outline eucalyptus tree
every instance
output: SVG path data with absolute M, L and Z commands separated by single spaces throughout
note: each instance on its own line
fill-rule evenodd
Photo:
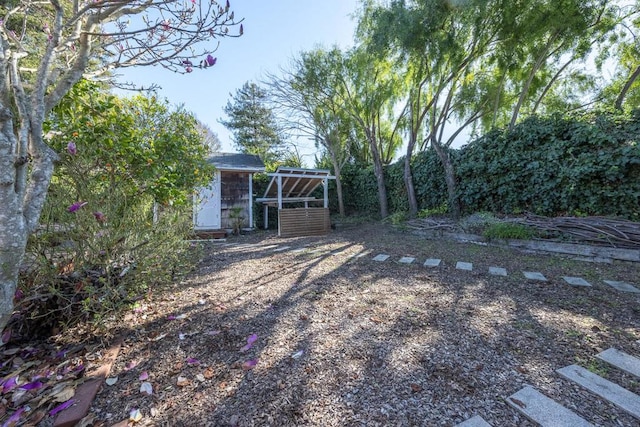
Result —
M 489 92 L 486 88 L 488 79 L 479 72 L 482 59 L 496 38 L 499 15 L 486 1 L 471 1 L 455 3 L 444 0 L 425 0 L 407 1 L 399 0 L 383 5 L 371 1 L 367 4 L 361 17 L 358 34 L 372 52 L 393 57 L 399 72 L 403 74 L 405 79 L 404 107 L 398 117 L 399 123 L 403 123 L 408 140 L 404 161 L 404 178 L 411 215 L 415 215 L 418 208 L 411 170 L 411 159 L 416 146 L 423 148 L 427 143 L 435 150 L 444 167 L 448 192 L 449 206 L 453 215 L 459 217 L 460 209 L 456 194 L 456 183 L 454 167 L 449 156 L 448 148 L 462 131 L 480 118 Z M 451 132 L 445 135 L 445 129 Z
M 391 162 L 402 142 L 391 123 L 400 94 L 401 80 L 394 70 L 393 65 L 390 61 L 383 58 L 373 58 L 365 49 L 355 48 L 346 55 L 344 69 L 338 76 L 341 83 L 340 89 L 344 102 L 344 109 L 353 119 L 364 136 L 367 140 L 377 184 L 381 218 L 385 218 L 389 215 L 386 185 L 384 177 L 384 166 Z
M 58 156 L 44 138 L 43 125 L 48 114 L 85 74 L 100 75 L 116 68 L 156 65 L 184 74 L 215 65 L 216 59 L 213 55 L 221 38 L 240 35 L 243 27 L 235 19 L 228 3 L 169 0 L 148 1 L 144 0 L 47 0 L 41 1 L 14 0 L 0 4 L 0 115 L 0 329 L 4 328 L 12 313 L 14 296 L 28 236 L 36 230 Z
M 625 16 L 620 7 L 623 2 L 618 0 L 508 0 L 501 5 L 503 11 L 499 45 L 491 59 L 506 75 L 505 90 L 507 98 L 511 97 L 514 107 L 502 110 L 509 115 L 508 126 L 511 130 L 522 113 L 535 114 L 547 103 L 557 108 L 564 106 L 580 107 L 584 103 L 583 96 L 591 94 L 596 80 L 589 72 L 587 61 Z
M 340 93 L 340 82 L 338 78 L 340 74 L 343 60 L 343 53 L 337 48 L 328 51 L 319 48 L 311 51 L 303 52 L 293 58 L 288 69 L 283 69 L 281 76 L 269 75 L 268 82 L 271 101 L 285 125 L 299 136 L 306 137 L 314 140 L 317 148 L 321 147 L 331 162 L 335 175 L 339 212 L 341 216 L 345 214 L 342 189 L 341 170 L 351 157 L 351 147 L 356 144 L 356 140 L 353 119 L 344 111 L 344 100 Z

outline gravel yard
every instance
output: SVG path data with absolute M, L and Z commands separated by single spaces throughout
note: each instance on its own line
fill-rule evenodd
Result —
M 494 426 L 525 426 L 534 425 L 506 403 L 506 398 L 528 384 L 595 424 L 603 426 L 638 426 L 636 419 L 559 376 L 554 370 L 576 363 L 639 394 L 639 380 L 606 365 L 593 356 L 611 346 L 640 357 L 640 294 L 623 293 L 603 284 L 602 279 L 640 284 L 640 265 L 618 262 L 611 264 L 589 263 L 555 255 L 525 253 L 497 247 L 430 240 L 377 223 L 332 232 L 329 236 L 282 239 L 265 232 L 231 238 L 225 244 L 204 243 L 205 256 L 197 272 L 167 292 L 156 293 L 128 316 L 116 332 L 126 339 L 110 375 L 117 383 L 103 386 L 91 409 L 96 425 L 110 425 L 129 419 L 131 410 L 138 408 L 142 417 L 135 425 L 192 426 L 312 425 L 317 426 L 452 426 L 478 414 Z M 561 276 L 579 276 L 592 283 L 593 287 L 572 287 Z M 525 280 L 522 271 L 541 271 L 548 279 L 547 283 Z M 488 275 L 491 265 L 506 268 L 508 277 Z M 441 266 L 431 269 L 422 265 L 427 258 L 442 258 Z M 153 388 L 152 395 L 140 391 L 142 373 Z M 473 271 L 455 270 L 456 261 L 472 262 Z M 373 256 L 383 253 L 391 256 L 384 262 L 372 261 Z M 411 265 L 397 262 L 404 256 L 417 258 Z

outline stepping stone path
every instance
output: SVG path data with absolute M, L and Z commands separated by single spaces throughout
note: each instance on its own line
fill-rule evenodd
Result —
M 482 417 L 478 416 L 475 416 L 461 423 L 457 424 L 457 426 L 455 427 L 492 427 L 490 424 L 485 421 Z
M 379 254 L 373 258 L 374 261 L 383 262 L 390 258 L 390 255 L 384 254 Z
M 640 419 L 640 396 L 629 391 L 612 382 L 605 379 L 578 365 L 571 365 L 556 371 L 565 378 L 573 381 L 592 392 L 614 404 L 636 418 Z
M 530 280 L 543 281 L 547 281 L 546 277 L 541 273 L 539 272 L 529 272 L 525 271 L 523 273 L 525 277 L 526 278 Z
M 507 271 L 505 268 L 497 267 L 489 267 L 489 274 L 499 276 L 507 276 Z
M 456 264 L 456 269 L 468 271 L 472 271 L 473 267 L 472 263 L 459 261 Z
M 511 396 L 506 400 L 510 405 L 529 419 L 543 426 L 567 426 L 572 427 L 593 426 L 589 422 L 531 387 L 527 386 Z M 640 396 L 610 381 L 605 379 L 578 365 L 571 365 L 555 371 L 561 376 L 580 385 L 593 393 L 617 406 L 635 418 L 640 419 Z M 614 367 L 625 371 L 640 378 L 640 359 L 613 348 L 600 352 L 596 357 L 608 363 Z
M 430 268 L 437 267 L 441 264 L 441 260 L 439 259 L 427 259 L 423 265 L 426 267 L 432 267 Z
M 605 283 L 611 286 L 620 291 L 627 292 L 636 293 L 640 293 L 640 290 L 636 288 L 632 285 L 624 282 L 604 280 Z
M 544 427 L 566 426 L 577 427 L 592 427 L 592 424 L 588 422 L 573 412 L 531 387 L 527 386 L 511 396 L 507 400 L 508 404 L 525 415 L 528 419 L 539 424 Z
M 578 277 L 573 277 L 563 276 L 563 279 L 569 284 L 573 286 L 578 286 L 589 287 L 593 286 L 590 283 L 583 279 Z
M 604 280 L 605 283 L 619 291 L 635 293 L 640 293 L 640 290 L 631 284 L 625 282 Z M 592 287 L 592 284 L 580 277 L 566 276 L 562 276 L 564 281 L 574 287 Z M 548 280 L 542 273 L 538 272 L 522 271 L 524 277 L 529 280 L 547 282 Z M 506 268 L 493 266 L 488 269 L 490 275 L 506 277 L 508 274 Z M 473 271 L 473 264 L 469 262 L 458 261 L 455 268 L 459 270 L 469 271 Z M 423 265 L 425 267 L 433 268 L 441 265 L 441 259 L 427 258 Z M 415 261 L 415 257 L 403 256 L 397 261 L 402 264 L 411 264 Z M 389 259 L 391 255 L 383 254 L 379 254 L 373 258 L 374 261 L 383 262 Z M 360 258 L 369 255 L 371 251 L 368 250 L 353 256 L 349 258 Z M 275 251 L 279 251 L 289 247 L 277 248 Z M 305 249 L 301 248 L 293 251 L 297 252 Z
M 640 359 L 618 350 L 614 348 L 611 348 L 596 355 L 596 357 L 616 367 L 640 378 Z

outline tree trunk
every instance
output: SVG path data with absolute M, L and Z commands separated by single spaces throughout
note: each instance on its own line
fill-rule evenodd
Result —
M 416 142 L 416 136 L 412 133 L 408 144 L 405 158 L 404 163 L 404 180 L 407 193 L 408 202 L 409 206 L 409 214 L 410 218 L 415 218 L 417 214 L 418 210 L 418 205 L 416 197 L 411 168 L 411 162 L 413 150 Z
M 374 173 L 376 178 L 378 191 L 381 218 L 385 218 L 389 215 L 388 210 L 388 206 L 386 186 L 384 178 L 384 171 L 378 147 L 372 134 L 369 135 L 369 141 L 372 158 L 374 166 Z
M 338 206 L 340 216 L 345 216 L 345 211 L 344 206 L 342 189 L 341 174 L 341 168 L 338 162 L 334 160 L 334 170 L 336 181 L 336 189 L 338 201 Z
M 22 203 L 16 191 L 16 147 L 18 143 L 13 126 L 13 118 L 9 109 L 0 104 L 0 333 L 12 317 L 14 297 L 17 286 L 20 266 L 24 255 L 28 233 L 23 213 Z M 0 346 L 4 344 L 0 339 Z
M 625 97 L 628 91 L 638 77 L 640 77 L 640 66 L 638 66 L 626 82 L 622 90 L 617 98 L 615 102 L 615 108 L 622 111 L 622 105 Z
M 444 168 L 445 174 L 445 179 L 447 186 L 449 209 L 454 219 L 459 219 L 461 215 L 461 210 L 457 194 L 457 186 L 456 182 L 455 171 L 449 155 L 449 152 L 437 142 L 432 139 L 432 145 L 438 156 Z

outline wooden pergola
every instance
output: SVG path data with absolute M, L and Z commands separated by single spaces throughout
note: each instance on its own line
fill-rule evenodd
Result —
M 335 179 L 328 170 L 279 167 L 275 173 L 268 174 L 272 178 L 262 198 L 257 198 L 256 201 L 264 204 L 264 227 L 268 229 L 268 207 L 278 207 L 278 235 L 284 237 L 326 234 L 330 228 L 328 200 L 328 179 Z M 322 200 L 311 195 L 321 184 L 323 188 L 323 197 Z M 284 208 L 288 204 L 301 204 L 305 207 Z M 322 207 L 310 207 L 309 203 L 316 204 L 322 203 Z

